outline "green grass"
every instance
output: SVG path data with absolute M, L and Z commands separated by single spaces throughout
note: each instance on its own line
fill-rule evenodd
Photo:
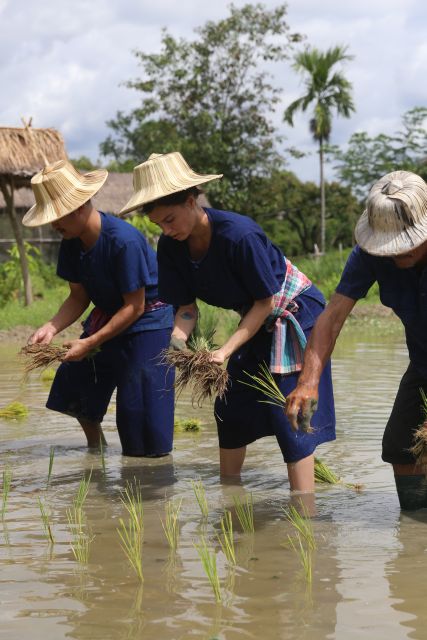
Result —
M 19 325 L 23 325 L 35 328 L 42 325 L 57 312 L 58 308 L 68 295 L 68 287 L 58 283 L 58 287 L 46 288 L 43 293 L 43 298 L 36 300 L 31 306 L 26 307 L 14 300 L 6 303 L 0 310 L 0 329 L 7 330 Z

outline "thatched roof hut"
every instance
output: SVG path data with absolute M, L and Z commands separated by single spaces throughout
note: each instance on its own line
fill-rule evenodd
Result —
M 54 129 L 38 129 L 27 126 L 22 128 L 8 127 L 0 127 L 0 178 L 13 178 L 14 188 L 18 189 L 29 185 L 31 177 L 43 168 L 48 163 L 67 158 L 63 139 L 60 133 Z

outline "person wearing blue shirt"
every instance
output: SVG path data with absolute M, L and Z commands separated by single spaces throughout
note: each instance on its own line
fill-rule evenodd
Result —
M 134 194 L 121 213 L 140 208 L 163 230 L 158 245 L 159 297 L 177 309 L 171 343 L 172 348 L 182 349 L 195 327 L 197 319 L 197 298 L 217 307 L 236 310 L 242 317 L 237 329 L 222 347 L 212 351 L 212 360 L 221 365 L 227 360 L 230 383 L 223 399 L 216 398 L 215 408 L 220 450 L 220 470 L 222 476 L 239 476 L 244 461 L 247 445 L 262 437 L 275 435 L 287 465 L 291 490 L 303 493 L 314 493 L 314 451 L 317 445 L 335 438 L 335 418 L 330 370 L 327 366 L 322 378 L 318 407 L 311 424 L 313 432 L 292 429 L 282 409 L 263 402 L 266 397 L 243 383 L 248 374 L 259 374 L 259 368 L 264 362 L 272 366 L 274 357 L 274 376 L 285 397 L 295 386 L 299 368 L 297 359 L 283 362 L 283 351 L 278 347 L 273 351 L 273 339 L 282 336 L 282 317 L 291 315 L 304 342 L 316 318 L 325 306 L 323 296 L 302 273 L 297 270 L 251 218 L 235 213 L 200 207 L 197 198 L 199 191 L 196 186 L 222 176 L 197 174 L 189 166 L 180 153 L 154 154 L 145 162 L 134 169 Z M 297 344 L 291 355 L 300 355 Z M 285 293 L 284 281 L 289 285 Z
M 31 180 L 36 203 L 25 215 L 23 223 L 30 227 L 49 223 L 62 236 L 56 274 L 68 282 L 70 293 L 56 314 L 30 337 L 30 343 L 49 344 L 54 336 L 77 320 L 92 302 L 94 307 L 83 323 L 83 335 L 67 343 L 68 350 L 56 374 L 47 403 L 48 408 L 75 417 L 83 428 L 89 447 L 97 447 L 105 441 L 101 425 L 113 392 L 116 388 L 116 422 L 124 456 L 164 456 L 172 450 L 174 402 L 173 393 L 173 372 L 160 362 L 160 353 L 169 345 L 173 316 L 173 308 L 159 300 L 156 255 L 142 234 L 130 224 L 116 217 L 96 211 L 90 199 L 102 186 L 107 176 L 107 171 L 94 171 L 84 175 L 79 174 L 70 163 L 61 161 L 48 166 Z
M 357 301 L 365 296 L 373 284 L 378 282 L 381 303 L 392 309 L 404 325 L 410 364 L 401 381 L 390 417 L 383 436 L 382 459 L 392 465 L 400 504 L 402 510 L 412 510 L 427 507 L 427 486 L 424 466 L 418 462 L 411 451 L 414 444 L 414 433 L 425 420 L 425 415 L 420 390 L 427 392 L 427 185 L 421 177 L 411 172 L 397 171 L 386 175 L 373 185 L 368 197 L 366 209 L 357 223 L 355 234 L 357 243 L 349 257 L 334 296 L 317 321 L 309 340 L 305 354 L 304 365 L 295 391 L 290 395 L 287 410 L 288 417 L 295 425 L 298 415 L 307 403 L 316 399 L 318 383 L 324 363 L 329 359 L 343 324 Z

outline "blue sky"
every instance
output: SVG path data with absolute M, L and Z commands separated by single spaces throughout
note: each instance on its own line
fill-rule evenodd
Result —
M 99 156 L 99 143 L 108 135 L 107 120 L 113 118 L 117 110 L 129 111 L 138 104 L 138 94 L 122 85 L 124 81 L 137 77 L 139 73 L 133 49 L 142 49 L 148 52 L 158 51 L 162 26 L 166 27 L 174 36 L 192 38 L 194 28 L 209 20 L 215 20 L 227 16 L 229 1 L 204 2 L 193 0 L 157 0 L 153 3 L 146 0 L 0 0 L 0 126 L 21 126 L 21 117 L 33 117 L 33 127 L 57 127 L 62 132 L 70 156 L 88 155 L 95 162 Z M 421 0 L 292 0 L 288 4 L 288 20 L 291 30 L 306 34 L 308 43 L 323 49 L 335 44 L 346 45 L 355 59 L 345 67 L 346 76 L 352 81 L 357 112 L 350 120 L 335 119 L 331 142 L 343 145 L 354 131 L 366 130 L 372 135 L 382 132 L 391 133 L 399 127 L 401 114 L 413 106 L 427 106 L 426 76 L 427 68 L 427 2 Z M 276 125 L 292 145 L 309 152 L 315 150 L 308 131 L 308 115 L 297 116 L 294 129 L 283 124 L 281 117 L 283 110 L 302 90 L 301 81 L 286 64 L 276 70 L 276 81 L 283 87 L 281 104 L 275 118 Z M 313 154 L 303 160 L 291 162 L 290 166 L 301 178 L 318 180 L 317 156 Z M 269 8 L 277 7 L 279 2 L 267 0 L 263 3 Z M 238 0 L 234 4 L 241 7 L 246 2 Z

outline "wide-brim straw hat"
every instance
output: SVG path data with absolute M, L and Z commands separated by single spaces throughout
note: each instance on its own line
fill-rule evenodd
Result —
M 36 202 L 26 213 L 22 221 L 25 226 L 33 227 L 51 223 L 71 213 L 91 199 L 103 185 L 108 175 L 108 170 L 95 170 L 81 175 L 69 162 L 62 160 L 49 165 L 30 179 Z
M 427 185 L 421 177 L 411 172 L 405 171 L 396 171 L 385 175 L 373 185 L 368 196 L 366 209 L 358 220 L 355 230 L 355 238 L 360 247 L 370 254 L 380 256 L 392 256 L 406 253 L 427 241 Z
M 139 208 L 146 204 L 171 194 L 185 190 L 222 177 L 222 174 L 212 174 L 208 175 L 198 174 L 191 169 L 180 152 L 173 152 L 165 154 L 151 154 L 147 160 L 133 169 L 133 181 L 134 193 L 128 202 L 119 213 L 123 215 Z

